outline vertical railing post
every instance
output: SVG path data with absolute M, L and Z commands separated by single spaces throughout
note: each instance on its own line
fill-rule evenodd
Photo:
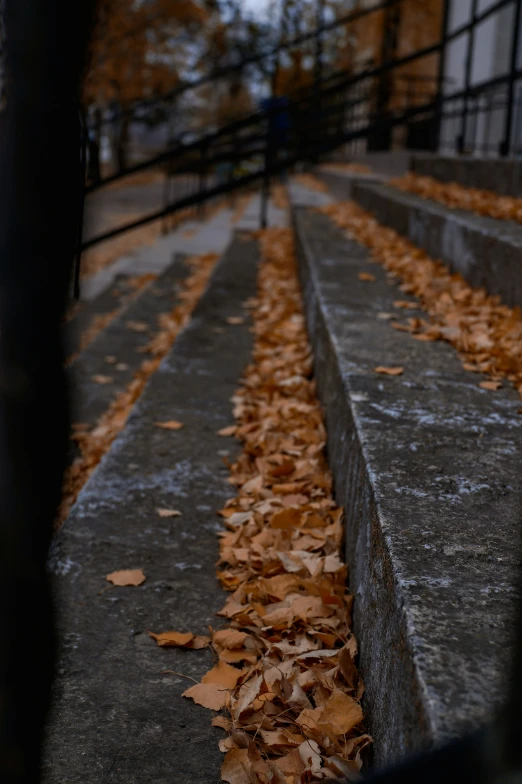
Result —
M 271 127 L 271 117 L 269 114 L 268 121 L 268 125 L 266 138 L 265 157 L 264 165 L 265 167 L 261 195 L 261 206 L 260 225 L 261 229 L 266 229 L 268 226 L 268 209 L 270 196 L 271 178 L 271 173 L 270 175 L 272 153 L 271 144 L 271 138 L 272 134 Z
M 201 153 L 199 177 L 199 181 L 198 185 L 200 198 L 198 206 L 198 214 L 200 219 L 204 218 L 205 208 L 204 194 L 206 190 L 207 178 L 207 161 L 208 153 L 207 144 L 205 143 L 201 148 Z
M 432 152 L 438 152 L 440 145 L 444 99 L 443 93 L 444 89 L 445 69 L 445 63 L 447 47 L 447 40 L 449 20 L 450 0 L 444 0 L 443 15 L 442 14 L 441 34 L 438 69 L 437 76 L 436 99 L 436 106 L 435 115 L 433 123 L 433 131 Z
M 504 131 L 504 136 L 499 149 L 500 155 L 504 157 L 508 156 L 511 150 L 512 131 L 514 111 L 514 98 L 517 67 L 518 50 L 520 38 L 520 31 L 522 4 L 522 0 L 515 0 L 514 15 L 511 46 L 510 61 L 510 67 L 506 98 L 507 102 Z
M 475 37 L 475 30 L 478 6 L 478 0 L 472 0 L 471 17 L 472 27 L 468 34 L 468 40 L 465 68 L 465 76 L 463 106 L 462 112 L 460 132 L 457 138 L 457 152 L 462 155 L 465 151 L 465 143 L 467 123 L 469 93 L 471 81 L 471 76 L 473 61 Z

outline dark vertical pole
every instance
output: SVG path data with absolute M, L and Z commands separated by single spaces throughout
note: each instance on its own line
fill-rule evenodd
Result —
M 323 75 L 323 57 L 324 53 L 323 48 L 323 36 L 324 18 L 325 0 L 316 0 L 316 46 L 315 57 L 314 80 L 316 103 L 316 120 L 314 120 L 315 131 L 314 148 L 315 148 L 314 161 L 317 163 L 319 159 L 319 149 L 322 136 L 323 127 L 322 118 L 322 104 L 321 95 Z
M 0 781 L 4 784 L 35 784 L 39 781 L 40 747 L 54 669 L 54 627 L 46 564 L 53 523 L 60 499 L 69 438 L 68 398 L 64 374 L 61 324 L 69 289 L 77 235 L 80 198 L 80 130 L 76 107 L 93 2 L 84 0 L 4 0 L 8 79 L 6 107 L 0 119 L 0 374 L 0 629 Z M 27 644 L 27 621 L 38 650 Z
M 272 132 L 270 125 L 272 121 L 271 117 L 269 115 L 268 122 L 268 126 L 266 139 L 265 158 L 265 169 L 262 187 L 261 198 L 261 208 L 260 225 L 261 229 L 266 229 L 268 225 L 268 209 L 270 196 L 271 178 L 270 174 L 272 154 L 271 146 Z
M 475 29 L 478 5 L 478 0 L 472 0 L 471 17 L 472 27 L 468 34 L 467 42 L 468 41 L 465 67 L 464 84 L 465 94 L 463 100 L 463 108 L 462 112 L 460 132 L 457 138 L 457 152 L 462 155 L 465 151 L 465 144 L 467 121 L 469 99 L 468 94 L 471 82 L 471 74 L 473 61 L 475 37 Z
M 441 46 L 439 53 L 439 57 L 436 92 L 436 112 L 433 123 L 433 131 L 432 152 L 439 151 L 441 131 L 444 101 L 443 98 L 445 71 L 445 65 L 447 46 L 447 39 L 449 20 L 450 0 L 444 0 L 440 42 Z
M 204 216 L 205 210 L 204 194 L 206 190 L 207 178 L 207 159 L 208 153 L 207 146 L 205 143 L 201 149 L 201 155 L 199 177 L 199 193 L 200 199 L 198 207 L 198 213 L 201 220 Z
M 501 156 L 508 156 L 511 150 L 512 131 L 514 111 L 514 99 L 517 65 L 518 50 L 520 37 L 521 12 L 522 8 L 522 0 L 515 0 L 513 27 L 510 58 L 510 68 L 506 99 L 507 101 L 504 133 L 504 137 L 499 150 Z
M 82 253 L 81 249 L 83 234 L 83 228 L 85 208 L 85 191 L 87 164 L 88 132 L 85 114 L 82 107 L 80 105 L 79 110 L 80 131 L 81 135 L 79 184 L 80 194 L 80 202 L 78 220 L 78 224 L 77 241 L 75 257 L 73 285 L 73 296 L 77 301 L 80 297 L 80 283 L 81 263 Z

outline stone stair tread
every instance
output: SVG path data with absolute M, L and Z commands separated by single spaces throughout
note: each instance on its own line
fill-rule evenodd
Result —
M 378 221 L 404 235 L 434 258 L 440 258 L 458 272 L 474 287 L 483 287 L 491 294 L 500 295 L 505 303 L 512 306 L 522 305 L 522 277 L 520 273 L 522 253 L 522 225 L 515 222 L 500 220 L 454 208 L 381 184 L 367 184 L 357 180 L 352 189 L 352 198 L 366 210 L 374 214 Z
M 187 276 L 184 254 L 175 254 L 173 262 L 158 278 L 148 283 L 78 357 L 71 367 L 72 382 L 75 392 L 73 396 L 75 408 L 73 415 L 74 421 L 92 426 L 107 409 L 113 400 L 125 390 L 144 360 L 151 356 L 141 351 L 159 329 L 158 318 L 162 313 L 170 313 L 177 301 L 179 285 Z M 99 377 L 112 380 L 106 384 L 95 381 Z M 114 357 L 117 362 L 107 362 L 107 357 Z
M 218 552 L 216 511 L 231 494 L 223 455 L 226 450 L 232 460 L 240 447 L 216 432 L 232 422 L 232 397 L 244 367 L 250 360 L 252 337 L 248 324 L 229 326 L 226 318 L 245 314 L 241 304 L 256 293 L 257 241 L 237 234 L 216 268 L 187 328 L 179 335 L 171 351 L 151 379 L 122 432 L 81 493 L 71 516 L 55 540 L 50 562 L 57 598 L 61 650 L 54 710 L 49 723 L 44 762 L 44 784 L 117 784 L 218 782 L 221 757 L 217 744 L 221 732 L 212 727 L 209 712 L 180 696 L 192 683 L 173 671 L 198 680 L 211 665 L 211 652 L 159 649 L 146 632 L 175 630 L 206 634 L 209 624 L 220 626 L 215 614 L 225 600 L 214 577 Z M 104 577 L 118 569 L 143 567 L 147 580 L 139 588 L 112 588 Z M 154 427 L 156 421 L 178 419 L 186 426 L 177 433 Z M 161 519 L 156 512 L 157 507 L 179 508 L 182 517 Z
M 480 724 L 502 700 L 510 661 L 510 643 L 519 561 L 512 544 L 519 541 L 521 404 L 515 390 L 505 388 L 493 394 L 478 388 L 479 376 L 465 371 L 455 351 L 443 342 L 420 342 L 377 318 L 377 312 L 390 312 L 398 291 L 388 283 L 383 267 L 367 264 L 368 251 L 349 239 L 324 216 L 297 207 L 294 216 L 307 321 L 315 355 L 315 374 L 327 422 L 329 459 L 339 503 L 347 508 L 346 550 L 355 598 L 355 625 L 360 647 L 360 662 L 366 686 L 365 706 L 376 743 L 376 760 L 380 765 L 433 742 L 439 743 Z M 404 375 L 390 379 L 373 372 L 376 365 L 404 366 Z M 371 285 L 357 278 L 361 269 L 377 276 Z
M 81 349 L 81 341 L 84 334 L 92 325 L 96 317 L 110 314 L 125 306 L 128 300 L 136 293 L 129 276 L 123 275 L 117 275 L 109 286 L 91 300 L 81 300 L 72 306 L 73 310 L 72 315 L 64 325 L 66 356 L 71 356 L 78 353 Z

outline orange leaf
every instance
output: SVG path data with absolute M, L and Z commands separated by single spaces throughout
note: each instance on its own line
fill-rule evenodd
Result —
M 248 749 L 244 748 L 236 748 L 231 750 L 226 755 L 221 770 L 221 779 L 229 784 L 251 784 L 252 780 L 248 772 L 250 768 L 250 763 L 248 757 Z
M 226 707 L 229 700 L 228 691 L 218 684 L 207 684 L 201 683 L 193 686 L 184 692 L 181 696 L 192 699 L 197 704 L 209 709 L 217 711 Z
M 243 647 L 245 640 L 249 637 L 246 633 L 233 629 L 225 629 L 214 633 L 212 640 L 213 642 L 222 648 L 231 649 L 238 649 Z
M 194 635 L 189 632 L 185 633 L 173 631 L 159 634 L 149 632 L 149 634 L 157 643 L 159 647 L 185 647 L 194 639 Z
M 136 569 L 132 570 L 123 570 L 112 572 L 106 576 L 106 580 L 117 586 L 139 586 L 145 581 L 146 577 L 142 569 Z
M 176 510 L 161 508 L 157 508 L 156 510 L 159 516 L 163 518 L 169 518 L 174 517 L 181 516 L 182 513 L 180 511 Z
M 343 735 L 347 733 L 363 720 L 363 716 L 362 709 L 358 702 L 348 695 L 338 690 L 333 692 L 323 708 L 320 723 L 324 722 L 330 724 L 337 735 Z
M 392 376 L 397 376 L 402 375 L 404 371 L 404 367 L 389 367 L 379 366 L 374 368 L 374 371 L 377 373 Z
M 231 325 L 239 325 L 244 324 L 245 320 L 243 317 L 228 317 L 226 320 L 227 323 Z
M 184 427 L 184 424 L 178 421 L 174 420 L 169 420 L 162 422 L 156 422 L 154 426 L 167 430 L 171 430 L 175 431 L 179 430 Z
M 375 281 L 376 279 L 374 274 L 364 272 L 360 272 L 358 276 L 359 280 L 364 281 Z
M 235 434 L 237 430 L 237 426 L 236 425 L 232 425 L 226 427 L 219 430 L 217 434 L 220 436 L 225 437 L 229 437 L 235 435 Z
M 288 507 L 272 515 L 270 522 L 271 528 L 282 529 L 286 529 L 300 526 L 302 518 L 302 512 L 298 509 L 294 507 Z
M 202 683 L 217 684 L 228 689 L 233 689 L 242 675 L 242 671 L 230 665 L 223 661 L 219 661 L 202 679 Z
M 479 386 L 484 389 L 488 390 L 495 391 L 501 388 L 503 384 L 499 381 L 484 381 L 479 383 Z

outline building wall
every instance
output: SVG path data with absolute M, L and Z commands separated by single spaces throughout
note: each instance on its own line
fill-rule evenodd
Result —
M 478 155 L 497 155 L 505 134 L 506 100 L 506 87 L 496 86 L 483 92 L 481 96 L 467 101 L 467 115 L 464 127 L 461 117 L 445 117 L 441 127 L 441 153 L 456 153 L 458 140 L 464 128 L 464 148 Z M 514 6 L 508 6 L 479 24 L 475 29 L 470 78 L 470 86 L 476 86 L 509 72 L 514 18 Z M 469 36 L 466 32 L 447 46 L 444 67 L 445 78 L 444 91 L 447 96 L 464 89 Z M 472 0 L 450 0 L 448 30 L 452 32 L 471 20 Z M 446 114 L 453 113 L 460 116 L 464 101 L 459 99 L 446 104 Z M 495 4 L 495 0 L 479 0 L 477 9 L 479 14 Z M 513 130 L 522 138 L 520 119 L 515 111 Z M 522 64 L 522 51 L 519 51 L 519 65 Z

